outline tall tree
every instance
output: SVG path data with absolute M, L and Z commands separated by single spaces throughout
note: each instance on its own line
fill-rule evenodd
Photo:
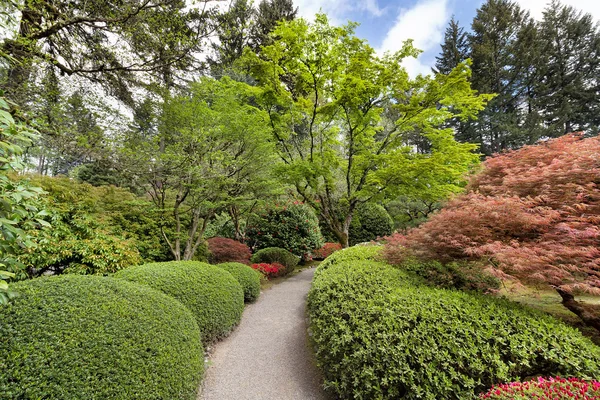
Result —
M 294 8 L 293 0 L 261 0 L 258 6 L 255 23 L 253 27 L 251 45 L 255 51 L 259 51 L 260 47 L 272 44 L 272 39 L 270 35 L 276 27 L 278 22 L 283 21 L 290 21 L 296 18 L 298 7 Z
M 325 15 L 318 15 L 313 25 L 302 19 L 282 23 L 272 34 L 279 39 L 269 46 L 263 47 L 259 55 L 247 52 L 252 74 L 264 91 L 261 101 L 268 114 L 282 164 L 279 171 L 285 182 L 293 185 L 304 201 L 314 207 L 342 245 L 348 246 L 348 234 L 355 210 L 361 204 L 434 185 L 452 192 L 460 186 L 461 178 L 477 161 L 473 145 L 460 144 L 453 140 L 453 130 L 439 128 L 452 114 L 450 108 L 462 117 L 471 117 L 484 107 L 487 97 L 477 96 L 471 89 L 467 79 L 471 70 L 462 63 L 448 75 L 439 74 L 435 77 L 420 77 L 412 81 L 401 65 L 402 58 L 418 53 L 409 43 L 396 53 L 378 57 L 373 49 L 354 35 L 354 26 L 331 27 Z M 409 140 L 417 131 L 428 143 L 429 152 L 415 152 Z
M 142 179 L 142 184 L 161 213 L 162 234 L 176 260 L 191 260 L 202 242 L 204 230 L 215 213 L 228 207 L 234 199 L 259 195 L 274 153 L 269 137 L 266 113 L 249 104 L 257 89 L 225 77 L 219 81 L 205 77 L 190 87 L 189 93 L 168 99 L 162 107 L 162 112 L 156 119 L 158 126 L 151 128 L 153 117 L 152 108 L 148 106 L 136 117 L 142 122 L 146 116 L 151 119 L 131 133 L 124 153 L 130 161 L 129 170 Z
M 184 0 L 65 1 L 61 0 L 26 0 L 8 3 L 14 7 L 0 17 L 21 14 L 15 33 L 0 42 L 1 51 L 11 57 L 13 61 L 3 75 L 8 97 L 22 104 L 27 97 L 25 87 L 33 78 L 33 67 L 38 64 L 51 66 L 65 75 L 78 75 L 104 85 L 110 93 L 128 104 L 132 104 L 131 85 L 154 79 L 174 79 L 174 75 L 166 72 L 171 68 L 186 69 L 190 67 L 202 38 L 207 34 L 208 18 L 211 12 L 206 5 L 209 1 L 199 0 L 200 7 L 189 7 Z
M 469 58 L 469 50 L 468 35 L 454 18 L 453 15 L 444 34 L 444 41 L 441 46 L 441 51 L 440 55 L 436 57 L 436 62 L 434 71 L 445 74 L 449 73 L 462 62 Z
M 471 123 L 468 131 L 463 139 L 481 144 L 482 151 L 488 155 L 509 148 L 518 147 L 526 143 L 535 141 L 523 127 L 526 114 L 527 87 L 531 85 L 533 78 L 529 72 L 536 44 L 535 25 L 528 12 L 522 9 L 514 2 L 507 0 L 489 0 L 478 9 L 472 24 L 472 33 L 469 37 L 473 67 L 473 87 L 480 92 L 497 94 L 480 117 L 477 123 Z
M 540 27 L 540 35 L 542 50 L 539 65 L 539 78 L 537 87 L 539 107 L 543 110 L 543 118 L 549 136 L 556 136 L 575 131 L 585 131 L 597 133 L 600 122 L 600 45 L 600 30 L 598 25 L 590 14 L 585 14 L 555 0 L 546 8 Z
M 218 40 L 211 45 L 214 54 L 208 58 L 208 62 L 212 75 L 218 78 L 225 75 L 230 75 L 234 73 L 233 68 L 235 61 L 241 57 L 245 48 L 248 46 L 251 39 L 251 32 L 253 28 L 255 11 L 251 0 L 235 0 L 228 10 L 216 16 L 215 20 L 217 37 Z

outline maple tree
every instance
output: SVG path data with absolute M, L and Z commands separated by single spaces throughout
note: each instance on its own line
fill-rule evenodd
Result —
M 593 306 L 576 301 L 574 296 L 584 293 L 600 295 L 600 137 L 585 138 L 582 134 L 572 134 L 487 159 L 482 171 L 471 179 L 467 193 L 454 199 L 441 211 L 420 227 L 411 231 L 405 236 L 397 235 L 391 238 L 386 253 L 389 261 L 396 262 L 405 256 L 407 248 L 418 257 L 427 259 L 452 260 L 460 259 L 483 260 L 497 274 L 515 278 L 524 283 L 549 285 L 561 295 L 563 305 L 580 317 L 586 324 L 600 330 L 600 311 Z

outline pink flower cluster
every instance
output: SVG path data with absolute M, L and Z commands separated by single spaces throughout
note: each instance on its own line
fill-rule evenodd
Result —
M 267 279 L 271 279 L 280 275 L 286 268 L 281 264 L 277 263 L 270 264 L 266 263 L 259 263 L 257 264 L 252 264 L 251 267 L 256 270 L 262 273 Z
M 600 382 L 594 380 L 590 381 L 586 381 L 576 378 L 569 378 L 553 377 L 545 378 L 541 377 L 535 380 L 524 382 L 514 382 L 502 384 L 493 387 L 487 392 L 479 396 L 481 399 L 502 400 L 523 400 L 527 399 L 548 400 L 561 400 L 566 399 L 589 400 L 600 400 Z

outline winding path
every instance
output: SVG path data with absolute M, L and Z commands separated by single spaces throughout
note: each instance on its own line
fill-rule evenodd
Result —
M 215 346 L 198 400 L 324 400 L 328 399 L 321 388 L 321 379 L 317 371 L 308 342 L 305 309 L 306 297 L 315 269 L 305 270 L 263 292 L 256 303 L 248 305 L 245 310 L 240 324 L 230 336 Z

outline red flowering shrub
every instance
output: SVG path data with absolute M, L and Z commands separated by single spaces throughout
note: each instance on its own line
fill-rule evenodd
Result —
M 221 237 L 215 237 L 207 240 L 209 252 L 210 250 L 209 261 L 211 264 L 215 264 L 227 262 L 239 262 L 247 265 L 250 264 L 251 251 L 248 246 L 235 240 Z
M 328 242 L 324 244 L 324 246 L 319 249 L 313 251 L 312 254 L 313 259 L 318 259 L 322 260 L 326 258 L 335 252 L 342 249 L 342 248 L 341 244 L 337 243 Z
M 251 267 L 256 270 L 262 273 L 267 279 L 271 279 L 280 276 L 284 272 L 286 268 L 282 265 L 277 263 L 270 264 L 264 263 L 260 263 L 256 264 L 252 264 Z
M 573 295 L 582 292 L 600 295 L 600 137 L 585 138 L 578 134 L 573 134 L 489 158 L 484 164 L 485 168 L 470 181 L 467 194 L 457 197 L 426 223 L 404 236 L 392 236 L 386 248 L 386 259 L 396 265 L 406 257 L 406 247 L 418 258 L 444 261 L 459 260 L 482 260 L 500 276 L 508 275 L 527 283 L 545 284 L 556 289 L 563 299 L 563 304 L 577 315 L 587 324 L 600 330 L 600 318 L 597 312 L 574 300 Z
M 528 400 L 532 399 L 547 400 L 560 400 L 567 399 L 590 400 L 600 400 L 600 382 L 596 381 L 587 382 L 573 377 L 567 379 L 558 377 L 554 378 L 539 378 L 536 380 L 524 382 L 513 382 L 499 385 L 494 387 L 484 394 L 480 395 L 480 399 L 505 400 Z

